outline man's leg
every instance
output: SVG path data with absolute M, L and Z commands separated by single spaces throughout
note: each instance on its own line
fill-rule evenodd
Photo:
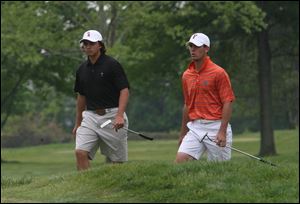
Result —
M 227 147 L 222 147 L 218 146 L 214 141 L 216 140 L 217 132 L 218 132 L 220 128 L 221 122 L 215 122 L 208 125 L 209 127 L 207 128 L 210 135 L 209 138 L 211 139 L 205 141 L 205 144 L 207 148 L 207 160 L 210 161 L 226 161 L 231 159 L 231 150 L 229 147 L 231 147 L 232 141 L 232 132 L 230 124 L 229 123 L 227 128 L 226 135 L 226 146 L 229 146 Z
M 187 154 L 182 152 L 178 152 L 176 156 L 175 163 L 182 163 L 188 161 L 194 160 L 196 159 L 191 156 Z
M 100 139 L 99 140 L 100 149 L 101 153 L 105 156 L 105 161 L 106 163 L 115 164 L 119 164 L 128 161 L 128 153 L 127 134 L 127 130 L 123 129 L 119 129 L 116 133 L 115 129 L 111 128 L 108 127 L 102 128 L 97 129 L 97 135 L 98 135 Z M 117 113 L 117 108 L 115 111 L 109 112 L 105 115 L 105 118 L 99 118 L 99 120 L 98 120 L 100 124 L 108 120 L 108 119 L 113 120 L 115 116 Z M 124 127 L 128 128 L 128 120 L 126 114 L 124 113 L 125 122 Z
M 88 152 L 83 150 L 75 150 L 75 152 L 77 163 L 77 170 L 86 170 L 86 169 L 90 168 L 90 163 L 89 161 Z
M 89 168 L 90 164 L 89 160 L 92 160 L 99 147 L 99 139 L 94 131 L 88 128 L 80 126 L 77 130 L 76 138 L 75 157 L 76 155 L 77 169 L 80 170 L 84 170 Z
M 201 155 L 204 153 L 205 149 L 204 145 L 201 143 L 199 143 L 198 139 L 192 134 L 188 133 L 184 138 L 179 148 L 176 156 L 175 163 L 180 163 L 189 161 L 196 160 L 200 159 Z

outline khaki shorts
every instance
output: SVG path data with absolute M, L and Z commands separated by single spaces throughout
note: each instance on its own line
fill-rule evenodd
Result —
M 231 159 L 231 149 L 224 147 L 220 147 L 213 142 L 207 139 L 207 138 L 200 142 L 203 138 L 207 132 L 210 139 L 215 140 L 221 124 L 220 120 L 215 121 L 205 120 L 197 120 L 188 122 L 187 127 L 188 125 L 189 130 L 183 139 L 181 144 L 177 152 L 182 152 L 187 154 L 198 160 L 200 159 L 204 152 L 207 152 L 207 161 L 223 161 Z M 231 147 L 232 143 L 232 131 L 231 126 L 232 125 L 228 124 L 226 135 L 226 145 Z
M 93 159 L 99 147 L 102 154 L 106 156 L 110 161 L 115 162 L 124 162 L 128 160 L 127 131 L 121 128 L 116 132 L 111 123 L 103 128 L 100 127 L 100 125 L 110 119 L 110 120 L 114 121 L 118 108 L 113 108 L 111 109 L 106 109 L 107 111 L 106 115 L 101 116 L 96 113 L 92 111 L 83 111 L 82 115 L 83 119 L 80 126 L 76 132 L 76 150 L 83 150 L 88 152 L 89 158 L 91 160 Z M 124 112 L 124 116 L 125 122 L 124 127 L 128 128 L 128 118 Z

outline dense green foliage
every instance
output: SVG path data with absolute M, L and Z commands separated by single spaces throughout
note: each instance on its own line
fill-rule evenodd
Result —
M 129 162 L 121 165 L 104 164 L 104 157 L 97 155 L 92 164 L 92 169 L 84 172 L 76 173 L 73 144 L 46 145 L 22 148 L 8 148 L 2 149 L 1 156 L 5 156 L 10 161 L 1 165 L 1 202 L 73 202 L 78 203 L 97 202 L 181 202 L 185 203 L 192 202 L 221 202 L 230 203 L 234 202 L 247 203 L 251 202 L 256 203 L 264 202 L 281 203 L 299 203 L 299 134 L 297 129 L 292 131 L 275 131 L 275 138 L 278 143 L 278 156 L 263 158 L 274 163 L 279 167 L 270 166 L 233 151 L 231 162 L 217 163 L 208 162 L 204 160 L 177 165 L 173 164 L 177 148 L 177 140 L 129 141 Z M 248 133 L 235 136 L 233 146 L 254 155 L 259 147 L 259 133 Z
M 84 32 L 89 29 L 97 29 L 102 33 L 109 53 L 121 62 L 128 76 L 131 86 L 128 113 L 131 128 L 143 131 L 178 131 L 180 127 L 182 106 L 181 75 L 189 62 L 189 56 L 184 44 L 193 32 L 204 32 L 211 38 L 211 49 L 209 54 L 214 61 L 224 67 L 230 76 L 237 100 L 234 104 L 234 109 L 231 122 L 235 132 L 241 132 L 246 130 L 259 131 L 259 89 L 257 75 L 257 56 L 256 33 L 266 28 L 270 36 L 273 90 L 273 121 L 275 129 L 294 128 L 299 124 L 299 15 L 299 2 L 268 2 L 267 11 L 261 11 L 254 2 L 211 2 L 207 1 L 123 2 L 113 1 L 89 2 L 45 1 L 33 2 L 21 1 L 17 2 L 1 1 L 1 136 L 22 136 L 18 133 L 25 131 L 20 118 L 26 118 L 28 123 L 40 122 L 36 125 L 28 125 L 28 137 L 39 134 L 42 125 L 46 126 L 50 123 L 56 123 L 55 128 L 59 132 L 64 130 L 70 132 L 74 125 L 75 109 L 75 95 L 73 91 L 74 75 L 77 68 L 86 57 L 80 51 L 78 42 Z M 54 138 L 52 141 L 61 141 Z M 45 134 L 39 136 L 46 138 Z

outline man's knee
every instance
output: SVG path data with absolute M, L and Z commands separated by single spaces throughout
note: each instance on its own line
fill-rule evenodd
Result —
M 79 159 L 88 159 L 88 152 L 83 150 L 80 150 L 76 149 L 75 152 L 76 158 Z
M 193 157 L 185 153 L 179 152 L 178 152 L 176 156 L 175 163 L 180 163 L 192 160 L 195 160 Z

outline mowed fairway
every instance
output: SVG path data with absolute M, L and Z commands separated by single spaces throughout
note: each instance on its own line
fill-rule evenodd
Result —
M 177 149 L 177 140 L 157 140 L 149 141 L 145 140 L 129 141 L 129 162 L 121 165 L 104 164 L 104 157 L 98 153 L 92 164 L 92 169 L 84 172 L 76 172 L 74 152 L 74 144 L 55 144 L 13 149 L 7 148 L 1 150 L 1 156 L 6 162 L 1 164 L 1 202 L 130 202 L 268 202 L 299 202 L 299 138 L 298 129 L 289 131 L 275 131 L 276 150 L 279 155 L 263 158 L 279 166 L 273 167 L 236 152 L 232 152 L 232 158 L 231 162 L 214 163 L 204 160 L 177 165 L 173 163 Z M 260 143 L 259 133 L 247 133 L 234 136 L 233 147 L 257 156 Z

